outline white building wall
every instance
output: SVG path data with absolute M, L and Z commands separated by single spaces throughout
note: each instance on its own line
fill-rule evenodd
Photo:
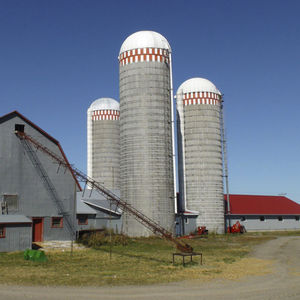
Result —
M 262 231 L 283 230 L 300 230 L 300 225 L 299 216 L 262 216 L 264 215 L 258 216 L 248 216 L 236 215 L 230 217 L 231 222 L 231 226 L 238 221 L 245 227 L 247 231 Z M 260 220 L 260 217 L 264 217 L 263 221 Z M 279 217 L 282 217 L 282 221 L 279 221 Z M 228 216 L 225 218 L 228 219 Z M 245 220 L 242 219 L 245 218 Z

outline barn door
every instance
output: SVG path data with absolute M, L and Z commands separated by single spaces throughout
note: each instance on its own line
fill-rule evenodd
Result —
M 35 242 L 39 242 L 43 241 L 43 218 L 32 218 L 32 223 L 33 221 L 32 228 L 32 241 Z

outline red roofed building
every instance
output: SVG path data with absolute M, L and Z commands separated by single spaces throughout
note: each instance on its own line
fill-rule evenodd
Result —
M 227 203 L 227 197 L 225 194 L 226 210 L 226 215 L 227 225 L 230 220 L 230 225 L 232 225 L 238 221 L 245 226 L 246 230 L 251 231 L 283 230 L 300 230 L 300 223 L 299 219 L 300 215 L 300 205 L 286 197 L 280 196 L 247 195 L 239 195 L 233 194 L 229 196 L 229 209 Z

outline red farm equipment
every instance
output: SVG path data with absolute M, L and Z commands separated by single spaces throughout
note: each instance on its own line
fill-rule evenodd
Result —
M 190 239 L 203 237 L 207 237 L 208 233 L 208 229 L 207 231 L 206 226 L 200 226 L 194 231 L 196 232 L 191 233 L 188 235 L 186 235 L 179 238 L 181 239 Z
M 244 226 L 239 223 L 241 222 L 237 221 L 234 225 L 230 226 L 228 226 L 227 231 L 227 233 L 241 233 L 241 234 L 246 232 L 246 230 Z
M 175 238 L 172 233 L 167 230 L 160 225 L 155 221 L 151 219 L 124 200 L 120 198 L 101 184 L 97 182 L 69 164 L 65 159 L 59 156 L 46 147 L 24 132 L 16 130 L 15 133 L 21 141 L 28 153 L 34 153 L 34 149 L 30 146 L 33 145 L 36 149 L 36 151 L 39 150 L 47 155 L 51 158 L 58 163 L 58 168 L 61 166 L 65 167 L 65 169 L 70 171 L 79 181 L 85 182 L 85 185 L 89 185 L 91 189 L 97 190 L 101 194 L 118 207 L 132 215 L 138 222 L 150 230 L 154 234 L 172 242 L 181 253 L 187 253 L 190 255 L 196 254 L 191 246 Z

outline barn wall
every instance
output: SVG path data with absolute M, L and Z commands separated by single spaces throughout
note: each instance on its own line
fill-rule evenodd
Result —
M 231 219 L 231 225 L 235 224 L 238 221 L 245 227 L 247 231 L 257 231 L 280 230 L 300 230 L 300 221 L 296 220 L 295 216 L 282 216 L 283 220 L 281 221 L 278 220 L 278 216 L 265 216 L 265 221 L 260 221 L 259 216 L 231 216 L 230 221 Z M 244 217 L 247 219 L 245 221 L 241 221 L 242 217 Z
M 6 229 L 6 237 L 4 238 L 0 238 L 0 252 L 22 251 L 28 248 L 31 249 L 32 233 L 32 228 L 30 223 L 28 224 L 7 224 L 5 225 Z
M 112 229 L 116 232 L 121 233 L 122 229 L 122 222 L 121 217 L 116 217 L 112 216 L 110 220 L 109 215 L 103 213 L 99 213 L 96 215 L 89 215 L 88 218 L 88 224 L 86 225 L 79 225 L 77 220 L 77 229 L 78 231 L 83 230 L 102 229 L 107 228 L 107 229 L 111 228 Z
M 56 154 L 63 157 L 57 145 L 21 119 L 17 116 L 0 124 L 0 167 L 0 197 L 4 194 L 17 194 L 19 203 L 18 211 L 9 211 L 8 214 L 19 214 L 31 217 L 42 217 L 59 216 L 58 209 L 45 186 L 36 169 L 30 160 L 19 139 L 14 132 L 15 128 L 15 124 L 24 124 L 26 133 L 44 145 Z M 75 181 L 69 170 L 65 170 L 61 167 L 58 172 L 58 164 L 45 154 L 38 150 L 36 153 L 47 174 L 55 187 L 58 194 L 63 204 L 65 211 L 73 214 L 74 208 Z M 49 219 L 45 218 L 44 229 L 44 240 L 70 240 L 70 234 L 67 230 L 66 225 L 60 232 L 56 228 L 52 228 Z
M 180 236 L 187 235 L 191 233 L 194 233 L 197 229 L 197 216 L 188 216 L 177 215 L 176 218 L 176 236 Z

